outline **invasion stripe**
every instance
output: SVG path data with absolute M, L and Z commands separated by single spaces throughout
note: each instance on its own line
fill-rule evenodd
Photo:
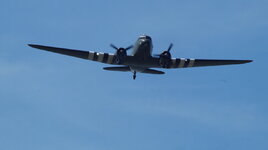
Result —
M 118 57 L 114 56 L 112 62 L 112 64 L 116 64 L 116 60 L 117 58 Z
M 112 54 L 108 54 L 108 59 L 107 63 L 110 64 L 112 64 L 114 57 L 114 55 Z
M 186 59 L 185 62 L 184 67 L 188 67 L 189 63 L 190 63 L 190 59 Z
M 97 61 L 98 59 L 98 57 L 97 52 L 94 52 L 93 61 Z
M 104 54 L 102 53 L 97 53 L 98 57 L 98 61 L 101 62 L 103 61 Z
M 175 68 L 176 66 L 176 59 L 172 59 L 171 68 Z
M 109 54 L 108 53 L 104 53 L 104 54 L 102 62 L 105 63 L 108 61 Z
M 176 59 L 176 63 L 175 68 L 178 68 L 181 60 L 180 59 Z
M 94 52 L 90 51 L 88 55 L 88 59 L 91 60 L 93 60 L 94 54 Z
M 190 63 L 189 63 L 188 67 L 193 67 L 195 62 L 195 59 L 190 59 Z
M 182 68 L 183 67 L 185 62 L 185 58 L 180 58 L 179 68 Z

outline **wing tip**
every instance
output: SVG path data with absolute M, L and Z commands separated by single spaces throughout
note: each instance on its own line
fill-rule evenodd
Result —
M 38 48 L 39 46 L 40 45 L 32 44 L 27 44 L 28 46 L 34 48 Z
M 243 60 L 242 64 L 243 63 L 250 63 L 254 61 L 252 60 Z
M 46 46 L 35 44 L 27 44 L 28 46 L 34 48 L 44 50 L 50 51 L 46 49 L 50 48 L 54 48 L 55 47 Z

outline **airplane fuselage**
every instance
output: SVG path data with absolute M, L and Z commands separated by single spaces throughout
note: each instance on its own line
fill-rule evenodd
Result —
M 145 36 L 140 36 L 136 42 L 134 46 L 132 54 L 133 56 L 142 57 L 151 57 L 152 55 L 152 49 L 153 49 L 151 37 L 144 35 Z
M 139 37 L 135 44 L 133 48 L 132 55 L 133 56 L 139 61 L 137 62 L 144 62 L 149 59 L 152 58 L 152 53 L 153 47 L 152 40 L 150 36 L 143 35 Z M 141 72 L 145 70 L 146 68 L 145 69 L 144 65 L 139 65 L 139 63 L 131 65 L 130 64 L 130 68 L 132 72 Z M 143 64 L 145 63 L 140 63 Z

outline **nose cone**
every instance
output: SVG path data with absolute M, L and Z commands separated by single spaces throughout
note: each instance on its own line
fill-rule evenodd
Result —
M 139 37 L 135 45 L 133 53 L 134 56 L 146 57 L 151 55 L 153 45 L 152 47 L 152 41 L 151 37 L 146 35 L 143 35 Z
M 150 46 L 152 42 L 151 37 L 146 35 L 143 35 L 139 37 L 139 41 L 140 45 L 149 46 Z
M 146 35 L 143 35 L 139 37 L 140 40 L 147 41 L 151 41 L 151 37 Z

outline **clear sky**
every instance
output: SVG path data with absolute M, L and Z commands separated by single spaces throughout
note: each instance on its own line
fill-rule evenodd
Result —
M 61 149 L 68 150 L 172 150 L 250 150 L 254 149 L 263 150 L 268 150 L 268 109 L 267 82 L 268 72 L 267 67 L 268 45 L 268 0 L 227 0 L 223 1 L 207 0 L 200 1 L 188 0 L 137 0 L 133 1 L 119 0 L 108 1 L 102 0 L 0 0 L 0 146 L 0 150 L 57 150 Z M 140 34 L 147 34 L 152 37 L 154 46 L 154 53 L 159 53 L 166 49 L 171 41 L 174 45 L 172 52 L 173 57 L 220 59 L 254 59 L 253 63 L 241 65 L 167 70 L 165 75 L 158 75 L 138 74 L 137 79 L 133 82 L 131 73 L 109 72 L 101 69 L 108 65 L 37 50 L 26 46 L 30 43 L 78 49 L 113 53 L 115 51 L 109 47 L 110 43 L 124 47 L 133 44 Z

